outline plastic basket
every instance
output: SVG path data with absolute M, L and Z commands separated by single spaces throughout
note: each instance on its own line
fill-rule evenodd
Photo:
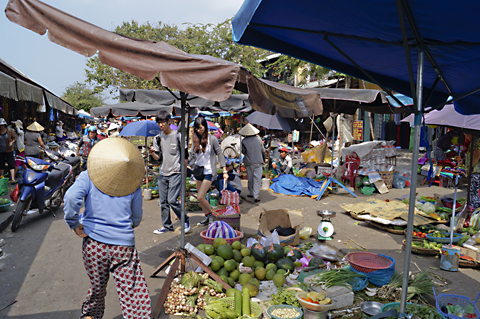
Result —
M 202 237 L 204 244 L 213 244 L 215 238 L 211 238 L 206 236 L 206 234 L 207 230 L 205 230 L 201 232 L 200 235 Z M 227 243 L 231 245 L 233 242 L 238 241 L 243 237 L 243 233 L 237 230 L 234 231 L 237 233 L 237 237 L 226 239 Z
M 250 302 L 250 310 L 251 314 L 250 318 L 259 318 L 262 314 L 263 312 L 261 307 L 258 303 L 251 301 Z M 233 310 L 235 301 L 234 302 L 234 297 L 226 297 L 221 299 L 224 301 L 225 301 Z M 205 315 L 210 319 L 215 319 L 207 315 Z
M 470 304 L 473 304 L 475 313 L 476 314 L 476 318 L 480 318 L 480 313 L 476 305 L 477 301 L 480 296 L 480 292 L 473 303 L 468 297 L 460 295 L 442 294 L 436 295 L 434 288 L 433 290 L 436 301 L 436 306 L 438 313 L 442 315 L 447 318 L 459 319 L 463 318 L 450 314 L 444 313 L 441 309 L 443 306 L 450 305 L 454 306 L 459 305 L 463 308 Z
M 216 221 L 222 221 L 226 223 L 236 230 L 240 230 L 241 216 L 240 214 L 226 215 L 215 215 L 215 212 L 213 215 L 213 220 Z
M 391 309 L 399 309 L 400 305 L 400 302 L 394 302 L 386 304 L 381 308 L 380 313 L 382 313 Z M 443 315 L 437 311 L 437 312 L 440 316 L 442 319 L 446 319 L 444 315 Z M 407 303 L 407 305 L 411 305 L 414 303 Z M 420 304 L 419 306 L 421 306 Z M 424 307 L 426 307 L 425 305 Z
M 284 308 L 288 308 L 295 309 L 300 315 L 296 317 L 292 318 L 287 318 L 290 319 L 298 319 L 302 318 L 303 314 L 303 311 L 299 308 L 291 305 L 283 304 L 281 305 L 276 305 L 272 306 L 267 309 L 267 313 L 271 318 L 278 319 L 286 319 L 286 318 L 277 317 L 271 314 L 272 311 L 279 308 L 283 309 Z
M 345 258 L 349 262 L 351 267 L 358 271 L 365 273 L 369 273 L 377 270 L 386 269 L 390 267 L 393 262 L 387 258 L 384 257 L 377 254 L 366 252 L 354 252 L 347 254 Z
M 4 212 L 8 211 L 11 204 L 11 202 L 12 201 L 8 200 L 8 203 L 1 205 L 0 206 L 0 212 Z
M 434 237 L 428 234 L 425 236 L 431 241 L 432 241 L 439 243 L 450 243 L 450 236 L 445 238 Z M 461 240 L 461 239 L 463 235 L 458 233 L 454 233 L 453 242 L 454 243 L 456 243 Z
M 394 171 L 379 171 L 378 173 L 383 180 L 387 188 L 390 189 L 394 186 L 393 185 Z

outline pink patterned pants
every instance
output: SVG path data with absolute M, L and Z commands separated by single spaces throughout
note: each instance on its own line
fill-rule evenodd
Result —
M 103 244 L 88 237 L 83 239 L 83 259 L 85 268 L 90 279 L 90 288 L 88 292 L 86 300 L 83 304 L 82 309 L 82 317 L 91 316 L 97 319 L 103 318 L 105 305 L 106 288 L 110 273 L 112 273 L 123 314 L 123 318 L 140 319 L 142 318 L 151 319 L 151 302 L 148 289 L 140 264 L 138 253 L 134 246 L 122 246 Z

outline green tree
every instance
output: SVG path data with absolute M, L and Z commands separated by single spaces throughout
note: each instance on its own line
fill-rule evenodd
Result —
M 98 107 L 104 105 L 105 98 L 102 97 L 101 94 L 95 92 L 92 89 L 88 88 L 86 84 L 78 82 L 75 83 L 67 87 L 65 91 L 62 95 L 62 98 L 73 106 L 78 109 L 82 109 L 88 111 L 94 107 Z
M 243 65 L 256 76 L 261 78 L 265 72 L 264 68 L 258 61 L 268 56 L 272 52 L 258 48 L 236 44 L 231 37 L 232 32 L 231 19 L 215 25 L 211 24 L 196 24 L 186 23 L 184 30 L 177 26 L 159 23 L 154 25 L 148 23 L 141 25 L 135 21 L 125 22 L 114 30 L 115 33 L 146 40 L 155 41 L 163 41 L 187 53 L 212 56 Z M 163 89 L 158 80 L 147 81 L 101 63 L 96 55 L 87 61 L 86 81 L 93 86 L 95 92 L 107 92 L 111 94 L 116 93 L 120 88 L 139 89 Z M 306 75 L 313 75 L 319 78 L 328 72 L 328 70 L 291 57 L 282 55 L 278 60 L 269 67 L 277 67 L 282 70 L 286 67 L 290 67 L 290 74 L 295 75 L 299 70 Z

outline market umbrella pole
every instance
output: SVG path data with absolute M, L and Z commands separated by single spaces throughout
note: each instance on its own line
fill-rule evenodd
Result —
M 145 143 L 146 157 L 146 162 L 145 160 L 146 165 L 145 169 L 146 175 L 146 189 L 149 189 L 149 184 L 148 171 L 148 167 L 149 155 L 147 147 L 147 141 L 148 137 L 145 137 Z
M 271 149 L 272 137 L 272 130 L 269 130 L 270 134 L 269 138 L 268 139 L 268 150 L 267 163 L 265 177 L 266 178 L 268 177 L 268 173 L 270 168 L 270 162 L 272 147 Z M 273 170 L 273 166 L 272 164 L 272 168 Z
M 186 161 L 185 154 L 185 138 L 186 130 L 185 123 L 186 125 L 185 116 L 185 110 L 187 106 L 186 99 L 186 93 L 180 91 L 181 105 L 181 144 L 180 142 L 181 150 L 180 152 L 181 156 L 181 241 L 180 248 L 184 250 L 185 244 L 185 209 L 186 187 L 186 174 L 185 159 Z M 185 272 L 184 268 L 185 264 L 182 264 L 182 271 Z
M 413 224 L 415 209 L 415 202 L 417 182 L 418 157 L 420 133 L 420 127 L 422 116 L 423 71 L 424 63 L 424 53 L 421 49 L 418 54 L 418 60 L 417 81 L 415 106 L 416 110 L 414 125 L 414 144 L 412 160 L 412 170 L 411 179 L 412 177 L 409 200 L 409 208 L 406 239 L 404 264 L 402 289 L 401 293 L 400 316 L 402 319 L 405 314 L 406 305 L 408 293 L 409 275 L 409 270 L 411 255 Z
M 454 186 L 455 188 L 454 193 L 454 197 L 452 211 L 452 215 L 450 225 L 450 247 L 454 246 L 453 245 L 453 236 L 455 229 L 454 230 L 456 209 L 457 195 L 458 177 L 458 173 L 455 173 L 454 180 Z
M 334 114 L 333 118 L 332 135 L 332 143 L 331 160 L 331 170 L 330 177 L 334 176 L 333 175 L 333 171 L 334 163 L 333 165 L 334 159 L 334 149 L 336 140 L 335 131 L 336 121 L 336 117 Z M 328 148 L 328 143 L 327 146 Z

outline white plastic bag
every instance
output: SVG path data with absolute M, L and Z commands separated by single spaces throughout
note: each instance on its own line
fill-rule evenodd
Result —
M 309 253 L 313 252 L 316 255 L 332 255 L 336 256 L 337 254 L 336 250 L 331 248 L 326 245 L 320 245 L 316 243 L 315 243 L 313 247 L 305 253 L 307 253 L 311 258 L 313 255 Z
M 264 247 L 268 247 L 272 244 L 280 244 L 280 241 L 279 236 L 276 230 L 274 230 L 274 231 L 270 236 L 261 238 L 261 243 Z
M 257 242 L 259 241 L 254 238 L 248 238 L 247 243 L 247 248 L 251 248 L 254 244 L 259 243 Z

